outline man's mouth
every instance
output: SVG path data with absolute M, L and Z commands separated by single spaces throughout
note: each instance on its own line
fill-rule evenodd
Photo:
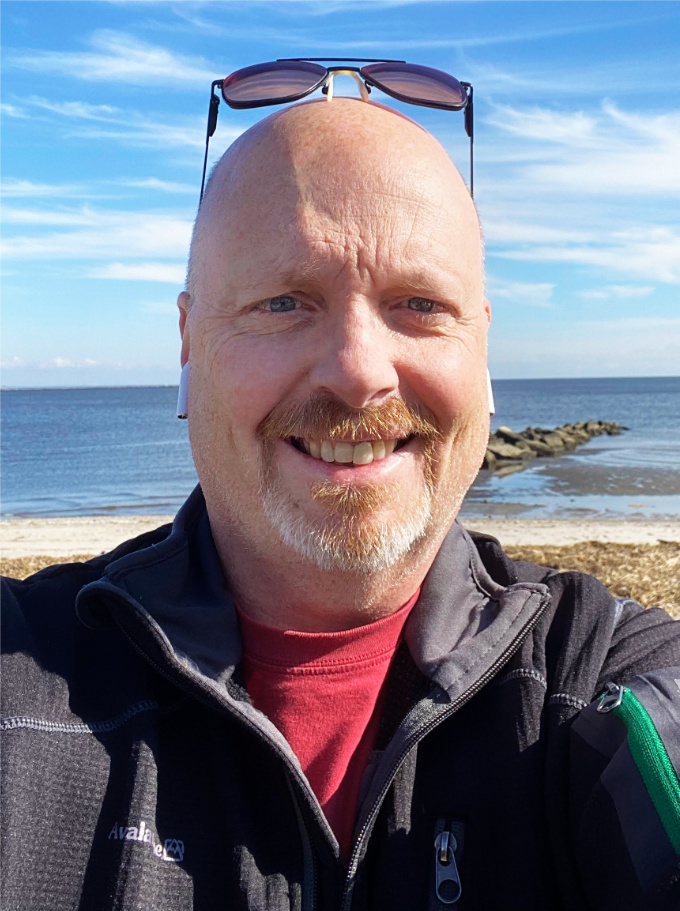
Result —
M 367 465 L 385 458 L 404 446 L 414 437 L 412 435 L 402 439 L 376 440 L 368 440 L 355 443 L 342 441 L 317 440 L 293 437 L 289 438 L 288 442 L 299 451 L 329 463 L 334 462 L 342 464 Z

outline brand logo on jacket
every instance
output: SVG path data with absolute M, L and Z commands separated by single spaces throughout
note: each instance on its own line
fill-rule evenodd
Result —
M 108 840 L 132 841 L 144 844 L 161 860 L 174 863 L 181 862 L 184 858 L 184 844 L 182 840 L 174 838 L 169 838 L 161 842 L 153 828 L 147 825 L 145 821 L 141 820 L 138 826 L 122 826 L 115 822 L 108 836 Z

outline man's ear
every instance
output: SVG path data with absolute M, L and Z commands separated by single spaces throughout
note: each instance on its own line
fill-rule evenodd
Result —
M 179 327 L 182 340 L 181 355 L 181 365 L 183 366 L 189 361 L 190 339 L 189 327 L 187 320 L 191 299 L 188 291 L 182 291 L 178 297 L 177 303 L 179 310 Z
M 486 296 L 484 298 L 484 309 L 486 313 L 488 322 L 490 323 L 492 318 L 492 310 L 490 302 Z

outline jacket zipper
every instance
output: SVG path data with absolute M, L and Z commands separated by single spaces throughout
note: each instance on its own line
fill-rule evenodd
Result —
M 612 712 L 626 726 L 628 747 L 668 837 L 676 853 L 680 856 L 680 782 L 664 745 L 648 712 L 629 688 L 608 682 L 606 693 L 601 696 L 597 711 L 601 713 Z
M 457 903 L 461 896 L 462 890 L 460 875 L 458 870 L 456 854 L 460 852 L 461 846 L 459 839 L 462 835 L 462 824 L 439 821 L 436 827 L 437 832 L 434 842 L 434 907 L 441 905 L 449 906 Z
M 340 911 L 349 911 L 352 897 L 354 878 L 363 841 L 370 826 L 381 805 L 395 775 L 403 760 L 415 744 L 425 737 L 428 733 L 453 714 L 482 689 L 498 670 L 521 646 L 526 636 L 539 620 L 548 604 L 547 600 L 538 607 L 534 614 L 523 626 L 513 641 L 481 676 L 444 711 L 418 731 L 410 738 L 392 766 L 386 779 L 356 840 L 347 871 Z M 167 680 L 192 695 L 192 690 L 197 689 L 213 698 L 217 695 L 202 684 L 200 680 L 192 681 L 190 686 L 178 680 L 150 657 L 121 624 L 116 621 L 118 627 L 139 654 Z M 292 778 L 298 781 L 298 774 L 286 755 L 268 740 L 267 745 L 282 759 Z M 302 902 L 313 911 L 316 905 L 316 869 L 312 855 L 311 881 L 315 885 L 311 903 Z M 262 733 L 249 719 L 239 713 L 242 723 L 262 739 Z M 305 841 L 311 844 L 301 811 L 298 818 L 304 845 Z M 137 612 L 135 603 L 129 603 L 130 608 Z M 309 871 L 305 869 L 305 880 L 307 880 Z M 145 627 L 147 621 L 142 617 Z
M 537 623 L 548 604 L 547 599 L 525 624 L 511 643 L 482 675 L 445 710 L 436 718 L 426 724 L 409 739 L 393 764 L 380 792 L 375 801 L 357 837 L 349 864 L 340 911 L 350 911 L 355 874 L 363 841 L 403 760 L 413 747 L 436 727 L 457 711 L 479 691 L 496 674 L 499 669 L 521 646 L 526 636 Z

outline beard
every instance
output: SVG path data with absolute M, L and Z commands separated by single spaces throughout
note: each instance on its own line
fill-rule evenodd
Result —
M 350 409 L 331 395 L 318 395 L 294 409 L 274 409 L 260 425 L 259 432 L 264 444 L 260 472 L 260 486 L 264 515 L 286 545 L 304 559 L 324 570 L 337 570 L 359 574 L 377 573 L 392 567 L 414 550 L 426 537 L 432 522 L 434 491 L 434 447 L 441 434 L 434 417 L 423 409 L 410 406 L 400 399 L 392 399 L 381 405 L 358 410 Z M 273 463 L 272 453 L 274 441 L 282 439 L 318 439 L 356 441 L 363 439 L 401 439 L 416 435 L 422 442 L 424 468 L 421 483 L 416 491 L 387 483 L 379 485 L 323 482 L 313 485 L 310 491 L 312 501 L 322 508 L 323 518 L 314 519 L 301 513 L 294 503 Z

